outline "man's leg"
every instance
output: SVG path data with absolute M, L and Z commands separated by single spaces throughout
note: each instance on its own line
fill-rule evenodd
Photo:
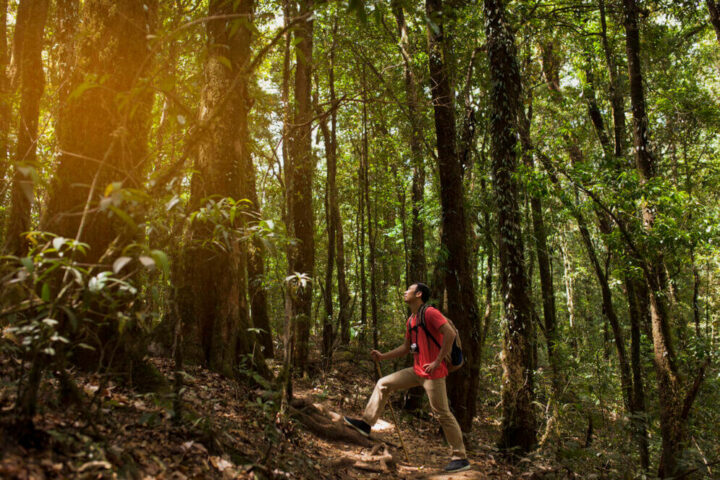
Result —
M 446 439 L 452 449 L 452 460 L 457 460 L 466 459 L 466 453 L 460 427 L 456 419 L 450 410 L 446 390 L 445 378 L 431 380 L 427 379 L 423 381 L 423 386 L 427 393 L 430 405 L 432 410 L 438 417 Z
M 367 405 L 363 415 L 362 420 L 371 426 L 375 424 L 379 418 L 386 404 L 390 394 L 395 391 L 404 390 L 421 385 L 421 380 L 415 373 L 413 368 L 409 367 L 384 377 L 377 382 L 372 395 Z

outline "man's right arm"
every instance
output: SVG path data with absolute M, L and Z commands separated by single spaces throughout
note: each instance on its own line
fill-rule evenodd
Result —
M 382 353 L 377 350 L 372 350 L 371 355 L 373 359 L 377 361 L 396 358 L 406 355 L 410 352 L 410 339 L 406 337 L 404 344 L 386 353 Z

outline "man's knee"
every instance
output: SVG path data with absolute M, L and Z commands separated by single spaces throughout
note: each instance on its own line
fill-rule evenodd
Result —
M 387 376 L 380 379 L 379 379 L 375 387 L 383 393 L 389 392 L 392 389 L 390 380 L 389 376 Z

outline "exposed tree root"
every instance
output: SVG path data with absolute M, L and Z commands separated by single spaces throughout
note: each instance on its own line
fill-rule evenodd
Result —
M 335 441 L 342 441 L 368 447 L 375 445 L 372 441 L 344 424 L 342 420 L 342 416 L 334 412 L 329 411 L 319 404 L 313 404 L 310 400 L 302 398 L 294 398 L 290 404 L 290 411 L 291 415 L 302 423 L 309 430 L 316 435 L 325 439 Z

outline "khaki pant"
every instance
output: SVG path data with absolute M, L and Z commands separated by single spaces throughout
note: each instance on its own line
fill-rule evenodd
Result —
M 445 378 L 433 379 L 426 379 L 417 375 L 412 367 L 410 367 L 381 378 L 376 385 L 363 415 L 363 420 L 371 426 L 377 422 L 392 392 L 422 386 L 426 391 L 432 411 L 438 417 L 446 439 L 452 449 L 452 459 L 466 459 L 466 454 L 461 431 L 458 422 L 450 410 L 447 397 Z

